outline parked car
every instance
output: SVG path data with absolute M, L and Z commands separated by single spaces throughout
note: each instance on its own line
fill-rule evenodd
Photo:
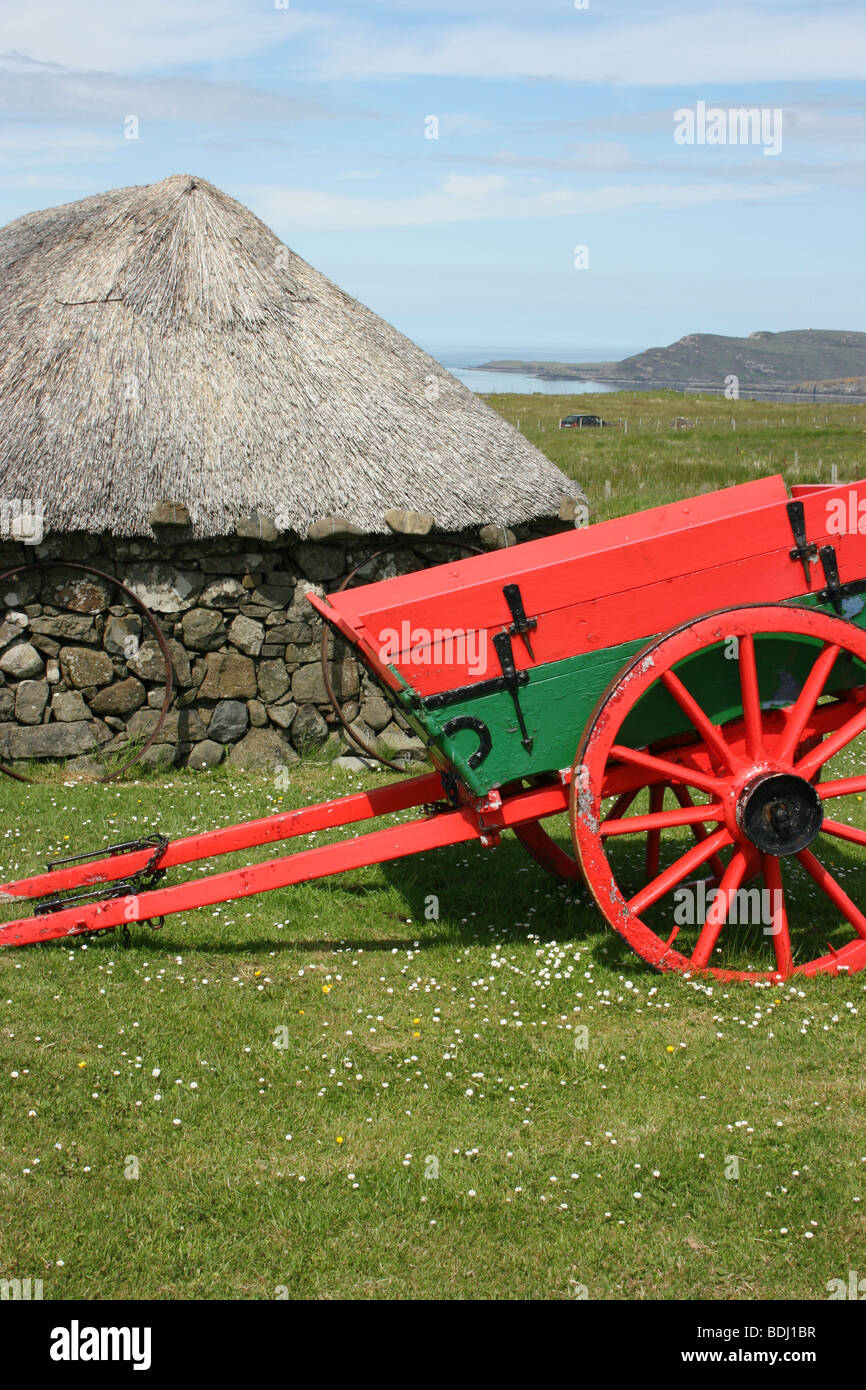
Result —
M 612 427 L 612 422 L 605 421 L 596 415 L 580 414 L 566 416 L 560 420 L 560 428 Z

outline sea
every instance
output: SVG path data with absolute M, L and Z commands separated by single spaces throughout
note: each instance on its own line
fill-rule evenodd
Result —
M 479 365 L 489 361 L 504 360 L 560 362 L 597 362 L 618 361 L 641 349 L 633 347 L 584 348 L 545 344 L 528 347 L 524 344 L 470 346 L 447 343 L 426 343 L 420 345 L 474 393 L 507 392 L 525 394 L 537 393 L 558 395 L 569 394 L 599 393 L 615 389 L 596 382 L 572 381 L 547 381 L 519 373 L 478 370 Z

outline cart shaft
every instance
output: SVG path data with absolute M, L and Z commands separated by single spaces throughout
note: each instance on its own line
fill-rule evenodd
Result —
M 479 839 L 485 844 L 496 844 L 500 830 L 561 813 L 567 808 L 568 786 L 564 781 L 501 798 L 498 793 L 403 824 L 313 848 L 291 855 L 189 882 L 126 893 L 3 924 L 0 928 L 0 946 L 13 946 L 113 928 L 257 894 L 442 847 Z M 310 808 L 309 813 L 324 813 L 341 802 Z M 398 788 L 408 790 L 409 784 L 395 784 L 395 788 L 381 788 L 382 794 Z M 430 784 L 431 778 L 416 779 L 416 791 L 419 783 Z M 431 781 L 441 789 L 441 779 L 435 775 Z M 53 890 L 56 875 L 47 875 Z M 339 819 L 332 818 L 327 825 L 340 824 Z M 381 807 L 367 815 L 383 814 Z M 230 827 L 236 832 L 245 827 Z

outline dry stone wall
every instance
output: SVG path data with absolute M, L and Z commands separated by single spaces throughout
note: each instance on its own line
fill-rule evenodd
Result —
M 71 759 L 73 768 L 100 771 L 142 744 L 156 725 L 165 695 L 165 663 L 158 644 L 140 615 L 114 584 L 64 568 L 63 559 L 96 567 L 130 587 L 152 612 L 166 638 L 173 665 L 175 694 L 156 743 L 142 754 L 145 767 L 214 766 L 226 758 L 238 768 L 289 765 L 302 754 L 321 749 L 323 756 L 353 750 L 331 709 L 320 666 L 322 624 L 304 595 L 334 591 L 357 565 L 366 564 L 359 578 L 366 582 L 452 559 L 456 551 L 442 539 L 417 538 L 399 546 L 385 538 L 342 538 L 342 543 L 237 537 L 174 546 L 83 535 L 48 537 L 39 547 L 0 543 L 0 572 L 36 560 L 59 563 L 17 575 L 0 585 L 0 760 L 14 768 L 36 759 Z M 346 714 L 366 742 L 391 756 L 418 757 L 424 750 L 340 640 L 333 645 L 330 677 Z M 487 548 L 516 537 L 497 528 L 485 528 Z M 448 539 L 481 543 L 477 535 Z M 516 539 L 541 534 L 538 527 Z

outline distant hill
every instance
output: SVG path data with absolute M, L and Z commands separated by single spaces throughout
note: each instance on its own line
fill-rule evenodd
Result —
M 526 373 L 547 380 L 590 380 L 611 385 L 722 389 L 727 376 L 736 375 L 741 389 L 827 391 L 839 381 L 866 377 L 866 333 L 812 329 L 777 332 L 760 331 L 743 338 L 709 334 L 689 334 L 667 347 L 654 348 L 612 363 L 488 362 L 483 369 Z

